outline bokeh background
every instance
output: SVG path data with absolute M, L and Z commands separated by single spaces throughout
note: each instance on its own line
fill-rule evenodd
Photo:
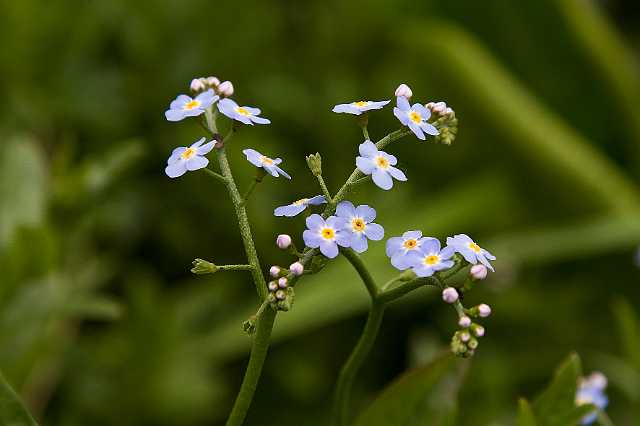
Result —
M 410 179 L 387 193 L 371 185 L 356 191 L 352 201 L 374 205 L 389 237 L 414 228 L 439 238 L 465 231 L 498 256 L 497 271 L 468 296 L 473 303 L 489 302 L 494 310 L 459 397 L 459 425 L 512 425 L 519 396 L 533 397 L 548 383 L 554 367 L 573 349 L 582 356 L 585 371 L 600 370 L 610 376 L 610 416 L 618 426 L 640 422 L 640 258 L 640 75 L 637 68 L 640 14 L 635 1 L 538 0 L 534 1 L 259 1 L 2 0 L 0 10 L 0 369 L 39 420 L 48 425 L 222 425 L 240 383 L 250 342 L 240 325 L 259 305 L 251 281 L 243 272 L 196 277 L 188 272 L 195 256 L 221 263 L 243 263 L 242 245 L 224 187 L 198 172 L 170 181 L 162 171 L 173 147 L 189 144 L 203 134 L 194 120 L 169 124 L 162 114 L 176 94 L 186 92 L 192 77 L 214 75 L 234 82 L 238 102 L 260 106 L 274 124 L 242 130 L 228 150 L 240 186 L 247 186 L 255 172 L 240 152 L 248 146 L 282 158 L 293 181 L 266 179 L 247 206 L 264 268 L 293 261 L 273 246 L 276 234 L 291 233 L 301 244 L 302 219 L 273 218 L 272 208 L 318 192 L 303 156 L 320 151 L 328 187 L 335 191 L 352 170 L 361 134 L 351 117 L 330 113 L 333 105 L 363 98 L 389 99 L 400 82 L 411 84 L 416 102 L 446 100 L 460 119 L 459 137 L 451 147 L 407 138 L 390 147 Z M 360 333 L 367 306 L 367 293 L 345 261 L 339 258 L 320 274 L 300 282 L 293 311 L 278 316 L 273 344 L 247 425 L 328 425 L 332 390 L 337 373 Z M 418 291 L 390 308 L 374 351 L 357 381 L 355 407 L 365 407 L 390 380 L 445 349 L 456 326 L 454 312 L 432 291 Z M 363 256 L 381 282 L 394 274 L 380 242 Z M 398 126 L 390 107 L 371 116 L 370 133 L 377 139 Z

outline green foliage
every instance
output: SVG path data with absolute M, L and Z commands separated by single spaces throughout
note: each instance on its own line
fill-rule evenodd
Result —
M 402 426 L 422 425 L 427 424 L 435 426 L 455 425 L 456 415 L 458 408 L 457 395 L 465 376 L 465 372 L 468 367 L 468 361 L 462 361 L 447 353 L 425 366 L 404 374 L 385 389 L 365 411 L 360 415 L 355 424 L 359 426 L 397 425 Z
M 37 426 L 36 422 L 28 412 L 15 392 L 6 381 L 4 377 L 0 373 L 0 423 L 4 426 Z

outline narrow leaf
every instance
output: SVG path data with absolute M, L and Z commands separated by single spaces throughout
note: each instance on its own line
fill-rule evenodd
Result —
M 531 407 L 529 403 L 526 399 L 522 398 L 519 401 L 519 405 L 517 422 L 517 426 L 538 426 L 533 412 Z
M 25 408 L 18 396 L 0 373 L 0 424 L 3 426 L 38 426 L 35 421 Z

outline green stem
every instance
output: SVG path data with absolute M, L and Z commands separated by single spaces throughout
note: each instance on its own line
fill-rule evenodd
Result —
M 368 129 L 367 125 L 364 125 L 360 128 L 362 128 L 363 135 L 365 139 L 366 140 L 370 140 Z
M 254 268 L 253 265 L 247 264 L 235 264 L 233 265 L 216 265 L 219 270 L 225 270 L 234 271 L 238 270 L 245 271 L 253 271 Z
M 256 179 L 254 179 L 251 183 L 249 187 L 245 193 L 242 197 L 242 203 L 245 204 L 253 192 L 257 185 L 260 181 Z
M 349 248 L 347 248 L 340 251 L 343 256 L 347 259 L 358 273 L 360 277 L 365 285 L 369 294 L 374 301 L 377 298 L 379 293 L 379 289 L 373 278 L 360 257 L 356 252 Z
M 222 182 L 226 184 L 227 181 L 225 177 L 215 172 L 210 169 L 206 168 L 205 168 L 201 170 L 203 170 L 210 176 L 216 179 L 217 180 Z
M 417 278 L 413 280 L 405 282 L 398 286 L 382 292 L 379 294 L 378 301 L 384 303 L 388 303 L 393 301 L 416 289 L 427 285 L 438 286 L 436 280 L 430 276 L 426 278 Z
M 241 426 L 245 418 L 252 401 L 262 370 L 268 349 L 270 337 L 277 312 L 272 309 L 264 309 L 257 320 L 256 331 L 254 335 L 249 361 L 240 389 L 226 424 L 228 426 Z M 236 214 L 243 243 L 256 289 L 261 301 L 264 302 L 267 296 L 267 288 L 253 239 L 247 214 L 243 204 L 243 200 L 235 183 L 224 145 L 228 138 L 225 138 L 220 144 L 217 157 L 222 174 Z M 216 112 L 208 108 L 205 115 L 208 127 L 212 134 L 217 134 L 217 129 L 215 121 Z
M 330 193 L 322 176 L 323 175 L 316 175 L 317 179 L 324 195 L 328 203 L 332 203 L 332 198 Z

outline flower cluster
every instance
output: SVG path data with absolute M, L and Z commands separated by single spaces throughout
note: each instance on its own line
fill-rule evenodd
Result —
M 598 411 L 604 410 L 608 404 L 608 398 L 605 393 L 605 390 L 607 386 L 607 379 L 601 372 L 595 372 L 590 375 L 580 379 L 576 393 L 575 398 L 576 405 L 592 404 L 598 409 L 587 415 L 581 420 L 581 425 L 588 425 L 594 422 L 598 416 Z

